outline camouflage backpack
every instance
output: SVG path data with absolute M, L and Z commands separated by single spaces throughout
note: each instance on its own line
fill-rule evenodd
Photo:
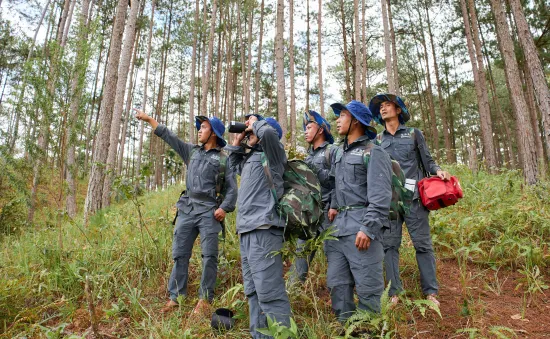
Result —
M 263 152 L 261 157 L 265 175 L 268 179 L 274 199 L 277 201 L 277 209 L 280 216 L 286 219 L 285 238 L 296 237 L 306 240 L 314 237 L 323 220 L 323 211 L 322 204 L 321 187 L 317 176 L 304 161 L 295 159 L 287 161 L 283 175 L 284 187 L 284 192 L 281 198 L 277 200 L 277 196 L 267 158 Z
M 392 170 L 391 182 L 392 192 L 392 197 L 390 206 L 389 219 L 392 220 L 397 220 L 401 216 L 409 215 L 410 210 L 410 206 L 412 203 L 414 192 L 406 188 L 405 187 L 405 175 L 398 162 L 392 158 L 391 160 Z M 368 165 L 370 158 L 370 154 L 374 144 L 370 142 L 365 149 L 363 155 L 364 164 L 368 169 Z M 377 145 L 378 143 L 378 136 L 377 138 Z

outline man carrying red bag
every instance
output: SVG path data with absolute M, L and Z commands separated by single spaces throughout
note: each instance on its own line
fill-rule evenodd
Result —
M 391 228 L 385 231 L 383 240 L 385 256 L 384 263 L 386 279 L 391 285 L 389 292 L 392 304 L 397 304 L 399 300 L 398 295 L 403 292 L 399 271 L 399 250 L 401 243 L 403 222 L 405 222 L 416 251 L 416 258 L 420 273 L 421 287 L 426 299 L 430 300 L 439 306 L 437 298 L 438 286 L 436 271 L 435 257 L 430 234 L 429 211 L 420 201 L 417 187 L 417 183 L 428 174 L 436 175 L 446 181 L 450 179 L 450 174 L 439 167 L 432 158 L 423 135 L 418 129 L 406 127 L 405 123 L 410 119 L 410 115 L 405 104 L 401 98 L 392 94 L 379 94 L 371 99 L 369 106 L 375 120 L 384 126 L 385 130 L 379 134 L 377 138 L 379 143 L 390 156 L 399 163 L 406 177 L 406 187 L 415 190 L 414 199 L 410 207 L 410 213 L 395 220 L 391 220 Z M 426 165 L 422 166 L 422 157 Z

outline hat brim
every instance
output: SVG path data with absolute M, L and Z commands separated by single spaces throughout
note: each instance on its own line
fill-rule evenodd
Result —
M 365 134 L 371 139 L 372 139 L 376 138 L 377 134 L 377 130 L 368 123 L 361 117 L 357 116 L 353 111 L 348 109 L 347 106 L 340 103 L 333 103 L 335 104 L 331 104 L 331 108 L 333 109 L 334 113 L 338 118 L 341 112 L 341 111 L 346 110 L 356 119 L 363 125 L 365 126 Z
M 201 127 L 202 122 L 207 121 L 210 123 L 212 129 L 212 123 L 208 117 L 204 116 L 195 116 L 195 125 L 197 130 L 200 130 L 200 125 Z M 217 138 L 217 145 L 223 148 L 227 145 L 227 143 L 224 139 L 222 135 L 219 135 L 213 128 L 213 131 Z
M 384 102 L 388 101 L 392 102 L 397 105 L 401 108 L 401 112 L 398 116 L 400 123 L 404 124 L 410 120 L 410 114 L 406 106 L 396 95 L 390 94 L 379 94 L 372 98 L 369 104 L 369 108 L 373 115 L 373 119 L 378 123 L 384 125 L 385 123 L 381 116 L 380 109 L 380 105 Z

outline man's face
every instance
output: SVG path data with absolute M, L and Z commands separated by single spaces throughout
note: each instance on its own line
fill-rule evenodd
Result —
M 215 137 L 216 137 L 214 133 L 212 131 L 209 121 L 204 120 L 206 121 L 202 121 L 201 126 L 198 132 L 198 138 L 199 142 L 203 144 L 207 143 L 210 136 Z
M 252 146 L 256 145 L 259 141 L 259 138 L 252 132 L 250 132 L 248 136 L 248 145 L 252 147 Z M 246 123 L 245 121 L 246 126 L 250 127 L 252 126 L 254 122 L 258 121 L 258 119 L 256 116 L 252 115 L 247 119 Z
M 388 121 L 396 118 L 399 116 L 397 115 L 401 113 L 401 108 L 399 107 L 394 103 L 390 101 L 386 101 L 381 103 L 380 108 L 380 113 L 384 121 Z
M 336 119 L 337 129 L 339 135 L 347 135 L 350 129 L 351 123 L 353 121 L 353 117 L 350 112 L 346 110 L 342 110 L 337 120 Z
M 312 122 L 310 122 L 306 125 L 306 129 L 304 133 L 306 142 L 308 143 L 312 143 L 315 138 L 316 135 L 323 133 L 323 129 L 316 123 Z

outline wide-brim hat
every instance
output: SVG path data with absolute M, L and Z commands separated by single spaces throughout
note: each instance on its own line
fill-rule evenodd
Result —
M 364 104 L 355 100 L 353 100 L 346 105 L 339 103 L 335 103 L 330 105 L 333 110 L 335 114 L 338 118 L 342 110 L 346 110 L 350 112 L 354 118 L 356 118 L 359 122 L 365 126 L 365 133 L 370 139 L 374 139 L 377 135 L 377 130 L 373 127 L 369 125 L 373 117 L 371 112 L 368 107 Z
M 378 94 L 371 99 L 369 104 L 369 108 L 373 115 L 373 117 L 379 124 L 384 124 L 383 120 L 380 113 L 380 105 L 384 102 L 392 102 L 397 105 L 401 108 L 401 112 L 398 116 L 399 122 L 403 124 L 410 120 L 410 114 L 403 100 L 399 96 L 389 93 L 382 93 Z
M 223 135 L 225 131 L 225 127 L 221 120 L 216 117 L 212 117 L 200 116 L 200 115 L 195 117 L 195 125 L 197 130 L 200 130 L 201 123 L 204 121 L 208 121 L 210 123 L 211 127 L 212 130 L 217 137 L 217 144 L 221 147 L 225 147 L 227 143 L 223 137 Z
M 234 315 L 233 311 L 225 308 L 219 308 L 212 314 L 211 325 L 213 329 L 220 330 L 226 330 L 224 331 L 230 330 L 234 326 L 235 320 L 233 317 Z
M 331 127 L 327 120 L 323 118 L 320 114 L 315 111 L 311 110 L 308 110 L 310 111 L 304 113 L 303 126 L 304 131 L 306 130 L 306 126 L 310 123 L 315 123 L 321 127 L 323 128 L 324 134 L 326 139 L 330 144 L 334 144 L 334 139 L 330 131 Z
M 269 125 L 277 131 L 279 139 L 281 139 L 283 135 L 283 133 L 282 129 L 280 125 L 275 118 L 271 117 L 268 117 L 264 119 L 268 124 Z
M 248 114 L 244 116 L 246 117 L 244 118 L 248 119 L 250 116 L 254 116 L 260 120 L 260 121 L 265 119 L 264 118 L 262 115 L 258 114 Z

